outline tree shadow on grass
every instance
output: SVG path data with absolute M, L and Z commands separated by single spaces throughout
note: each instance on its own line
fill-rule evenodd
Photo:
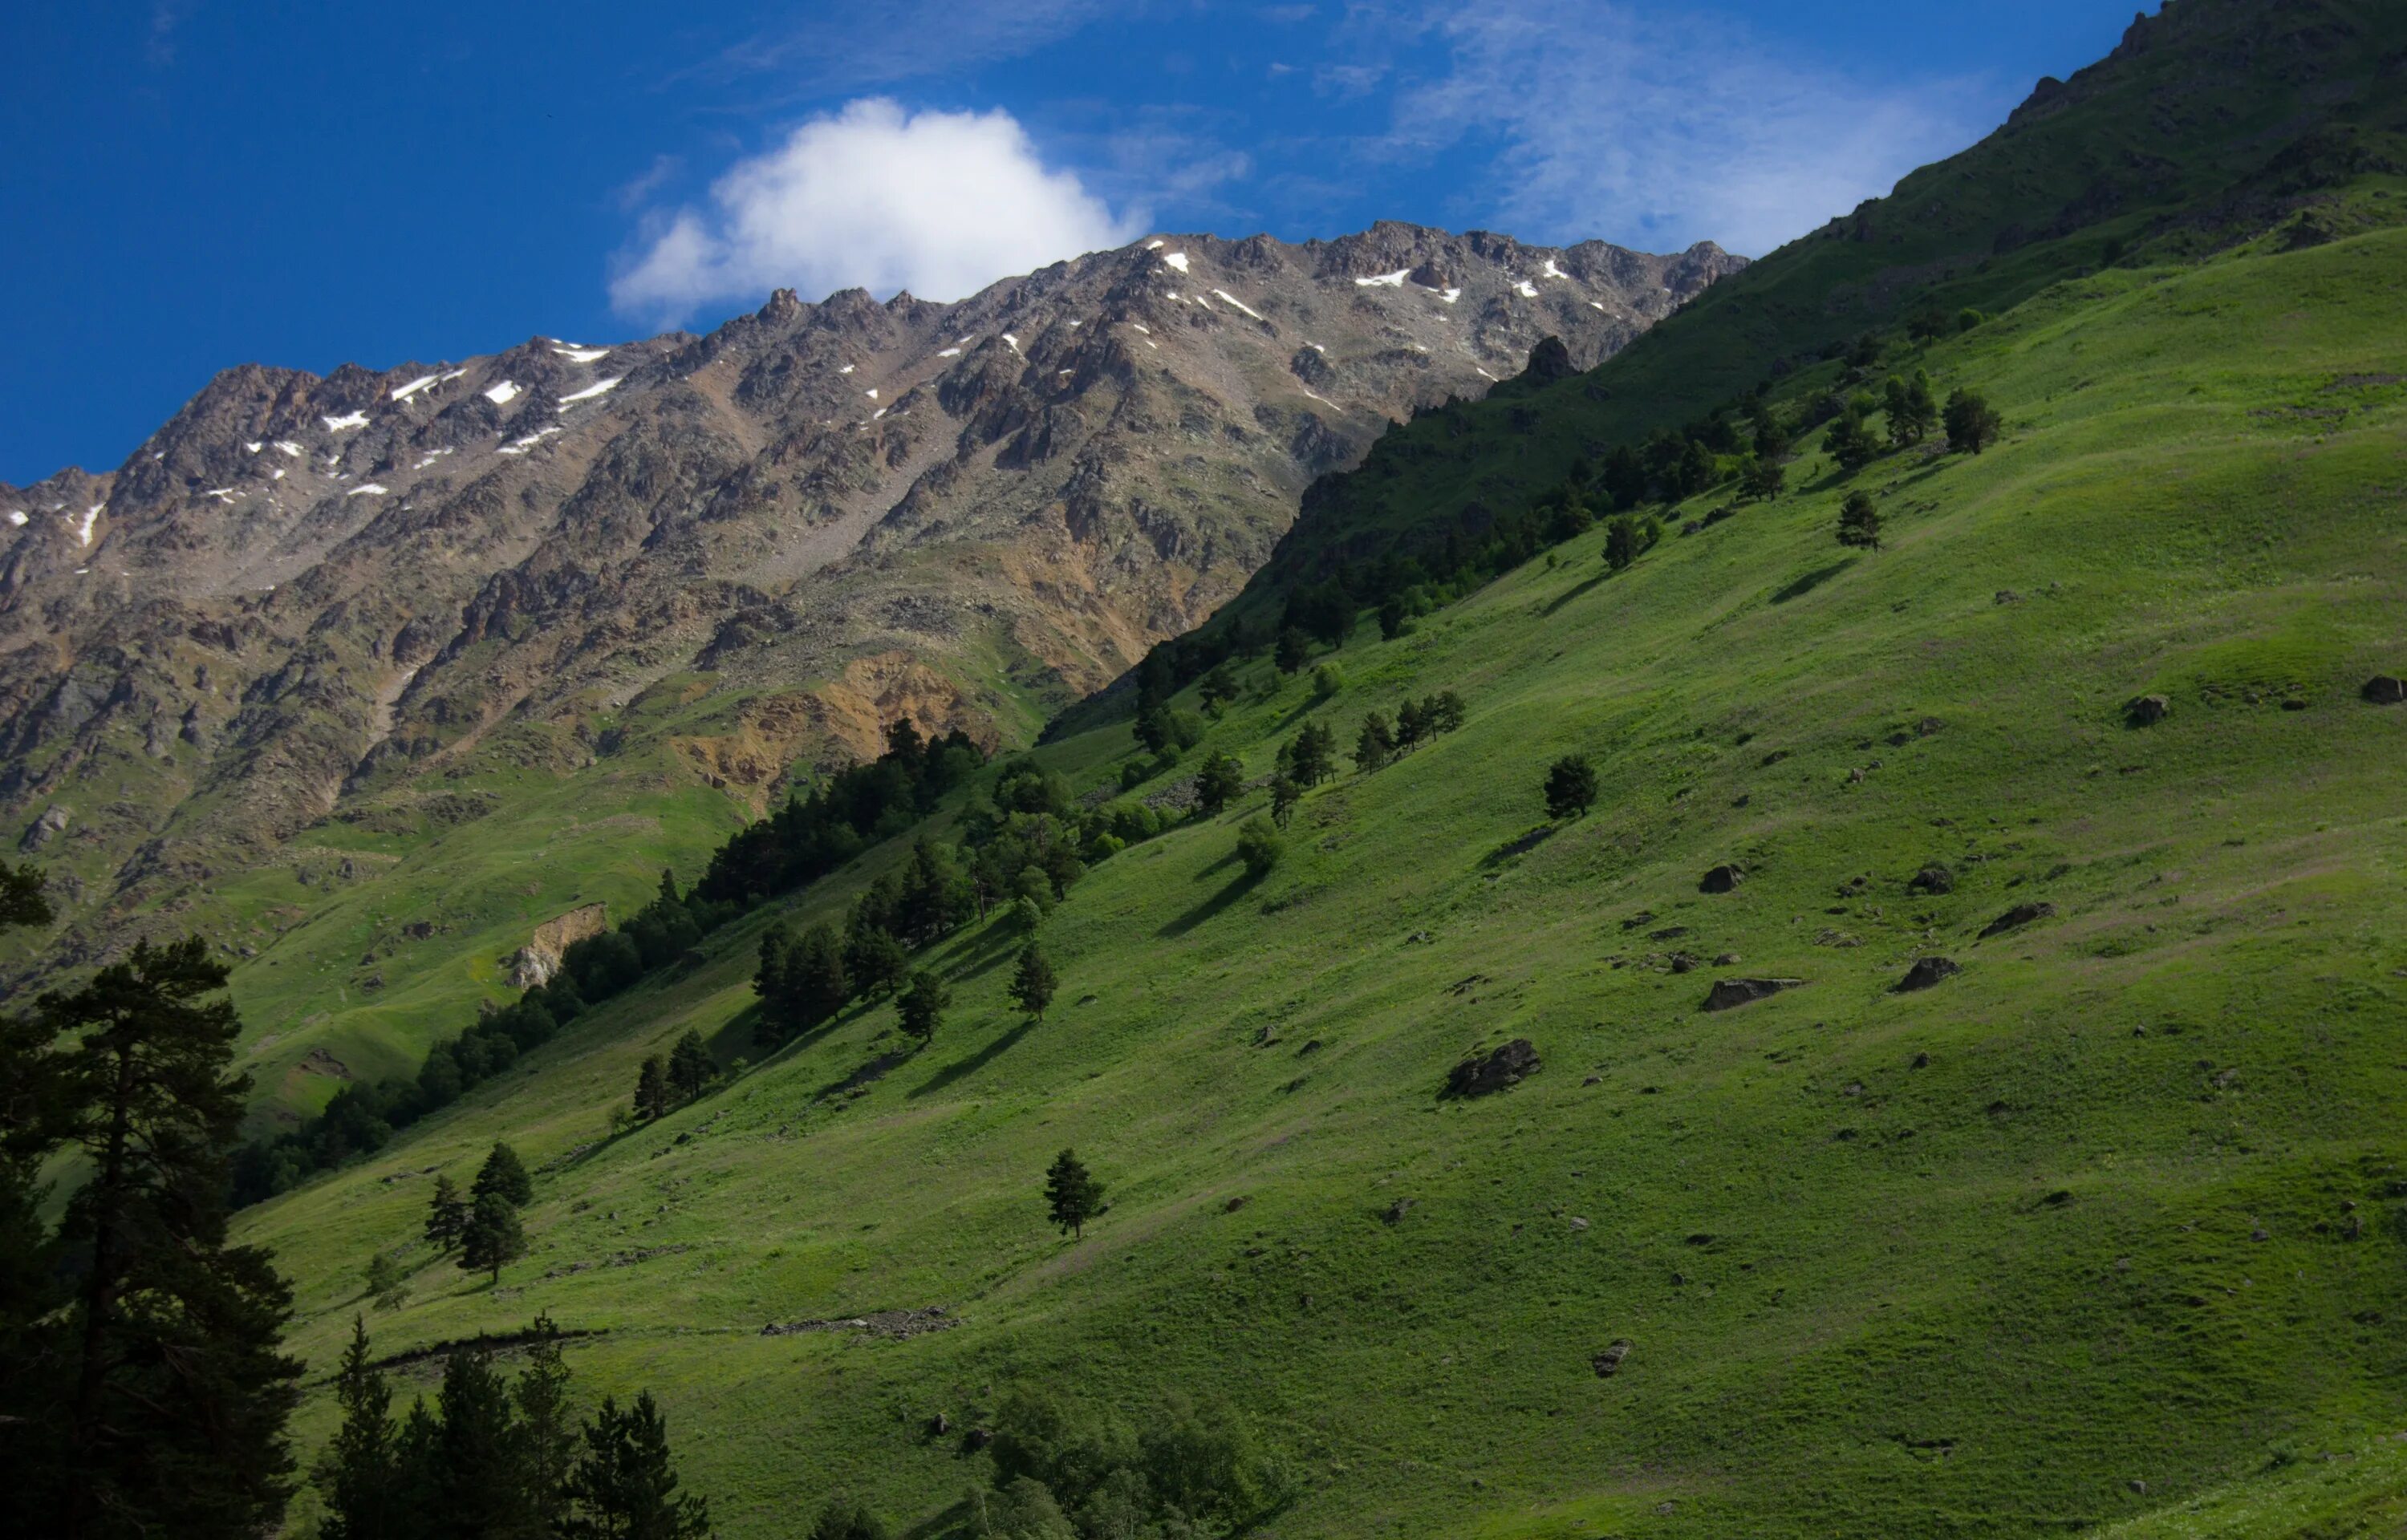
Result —
M 1539 613 L 1543 616 L 1551 616 L 1575 600 L 1584 596 L 1607 580 L 1612 574 L 1609 570 L 1595 574 L 1574 586 L 1543 606 Z
M 1802 597 L 1853 567 L 1857 558 L 1849 558 L 1797 577 L 1772 595 L 1772 603 L 1778 604 Z
M 935 1094 L 982 1068 L 1020 1041 L 1036 1024 L 1033 1018 L 1023 1018 L 1018 1024 L 978 1050 L 944 1067 L 928 1080 L 906 1094 L 909 1098 L 916 1099 Z
M 1174 939 L 1183 936 L 1225 910 L 1259 884 L 1260 878 L 1242 869 L 1235 876 L 1207 898 L 1161 927 L 1157 932 L 1158 939 Z M 1236 862 L 1233 855 L 1207 869 L 1207 872 Z
M 1484 855 L 1479 863 L 1480 869 L 1494 869 L 1536 848 L 1558 832 L 1558 826 L 1549 824 L 1532 829 L 1519 837 L 1498 847 Z

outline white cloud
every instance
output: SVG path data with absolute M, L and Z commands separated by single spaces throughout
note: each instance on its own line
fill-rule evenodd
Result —
M 956 300 L 998 278 L 1121 242 L 1141 232 L 1141 210 L 1116 216 L 1069 171 L 1047 169 L 1021 126 L 1007 112 L 908 114 L 892 101 L 874 97 L 800 126 L 781 146 L 736 164 L 713 185 L 710 208 L 656 216 L 610 284 L 612 303 L 621 312 L 675 323 L 713 301 L 749 300 L 776 286 L 793 287 L 809 299 L 854 285 L 883 295 L 903 288 L 931 300 Z
M 1568 7 L 1503 1 L 1448 14 L 1436 27 L 1451 61 L 1444 77 L 1398 93 L 1398 139 L 1421 147 L 1487 133 L 1500 135 L 1499 185 L 1481 202 L 1504 227 L 1528 238 L 1576 238 L 1595 234 L 1663 250 L 1711 238 L 1734 250 L 1758 256 L 1889 190 L 1906 171 L 1968 145 L 1999 111 L 1991 91 L 1958 81 L 1923 81 L 1909 87 L 1873 86 L 1816 61 L 1784 54 L 1724 18 L 1638 11 L 1627 6 Z

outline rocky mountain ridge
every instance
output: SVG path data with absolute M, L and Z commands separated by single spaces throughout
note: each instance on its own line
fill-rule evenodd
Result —
M 1264 559 L 1315 476 L 1352 464 L 1389 423 L 1513 374 L 1546 336 L 1591 366 L 1741 262 L 1708 244 L 1670 258 L 1386 224 L 1328 243 L 1161 235 L 1004 281 L 955 304 L 847 290 L 808 304 L 788 290 L 713 332 L 594 346 L 544 336 L 470 360 L 311 374 L 249 364 L 221 373 L 114 473 L 66 472 L 0 497 L 0 827 L 52 873 L 71 912 L 61 957 L 94 957 L 93 925 L 183 911 L 227 874 L 285 860 L 288 841 L 328 820 L 421 830 L 484 817 L 514 794 L 478 782 L 499 771 L 554 781 L 636 745 L 643 709 L 672 697 L 685 730 L 658 741 L 660 770 L 761 807 L 792 763 L 849 760 L 897 713 L 1004 742 L 1211 613 Z

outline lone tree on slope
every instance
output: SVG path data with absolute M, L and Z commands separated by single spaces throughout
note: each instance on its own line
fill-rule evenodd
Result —
M 1876 505 L 1868 494 L 1859 490 L 1850 494 L 1843 504 L 1839 518 L 1838 540 L 1843 545 L 1875 550 L 1880 549 L 1881 520 Z
M 2001 417 L 1981 394 L 1959 389 L 1951 394 L 1944 411 L 1944 425 L 1950 448 L 1960 453 L 1978 454 L 2000 436 L 2002 425 Z
M 1584 756 L 1574 755 L 1561 757 L 1551 766 L 1543 789 L 1549 818 L 1560 821 L 1584 814 L 1595 802 L 1599 790 L 1598 775 L 1590 763 Z
M 1028 1015 L 1041 1021 L 1056 990 L 1056 978 L 1050 964 L 1035 942 L 1031 941 L 1019 954 L 1009 995 Z
M 1060 1229 L 1082 1239 L 1084 1222 L 1099 1213 L 1103 1188 L 1070 1149 L 1064 1149 L 1049 1167 L 1045 1190 L 1052 1221 Z

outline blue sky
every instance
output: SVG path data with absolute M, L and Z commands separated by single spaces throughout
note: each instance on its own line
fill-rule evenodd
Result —
M 0 7 L 0 56 L 15 60 L 0 134 L 0 481 L 24 484 L 68 463 L 110 468 L 220 368 L 252 360 L 320 371 L 486 353 L 538 333 L 588 341 L 714 324 L 788 283 L 811 297 L 848 284 L 950 299 L 995 277 L 1155 229 L 1326 237 L 1389 217 L 1560 244 L 1592 236 L 1655 250 L 1709 238 L 1756 255 L 1982 135 L 2044 74 L 2066 74 L 2107 51 L 2129 20 L 2131 0 L 2017 0 L 2015 5 L 1819 0 L 1195 3 L 1191 0 L 909 0 L 827 5 L 414 0 L 406 7 L 209 0 Z

